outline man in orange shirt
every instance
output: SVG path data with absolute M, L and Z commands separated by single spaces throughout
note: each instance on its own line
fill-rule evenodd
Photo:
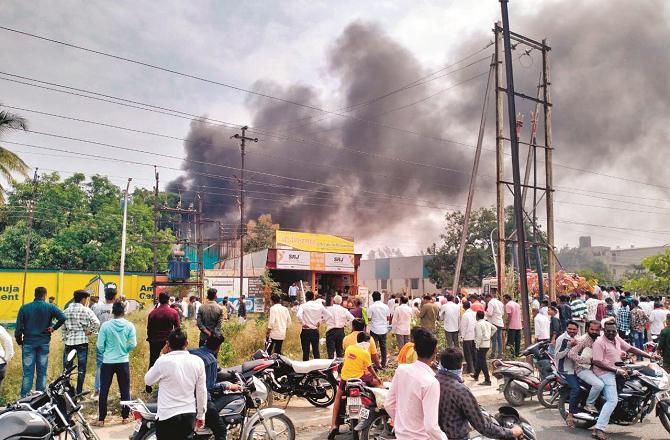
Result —
M 469 300 L 471 304 L 470 309 L 474 312 L 476 313 L 480 311 L 485 312 L 485 306 L 481 303 L 478 295 L 470 295 Z

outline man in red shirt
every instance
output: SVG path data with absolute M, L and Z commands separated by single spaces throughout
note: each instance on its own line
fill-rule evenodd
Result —
M 180 329 L 180 319 L 179 312 L 169 306 L 170 295 L 165 292 L 161 292 L 158 299 L 159 305 L 149 313 L 147 325 L 147 340 L 149 344 L 150 353 L 149 364 L 150 369 L 159 357 L 171 332 L 176 329 Z M 152 393 L 152 387 L 146 386 L 147 393 Z

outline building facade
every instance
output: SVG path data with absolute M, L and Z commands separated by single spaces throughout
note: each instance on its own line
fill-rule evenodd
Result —
M 372 291 L 376 290 L 386 294 L 406 294 L 414 297 L 441 291 L 430 281 L 426 263 L 434 257 L 426 254 L 425 256 L 394 257 L 365 260 L 361 260 L 358 277 L 358 284 Z

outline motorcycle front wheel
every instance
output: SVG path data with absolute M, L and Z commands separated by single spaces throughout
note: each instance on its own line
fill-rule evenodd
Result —
M 246 440 L 264 440 L 268 439 L 283 440 L 295 440 L 296 432 L 293 423 L 289 417 L 284 414 L 280 414 L 266 418 L 262 421 L 259 420 L 251 429 Z
M 537 396 L 540 403 L 546 408 L 556 408 L 558 405 L 559 391 L 560 387 L 560 383 L 555 376 L 550 376 L 541 382 L 540 386 L 538 388 Z
M 362 431 L 360 436 L 360 440 L 378 440 L 393 439 L 393 430 L 389 416 L 385 411 L 383 411 L 376 414 L 370 423 L 369 426 Z
M 317 407 L 325 408 L 330 406 L 334 402 L 338 385 L 336 379 L 324 376 L 315 376 L 311 378 L 307 384 L 308 387 L 312 386 L 318 389 L 322 388 L 326 396 L 317 399 L 312 396 L 305 396 L 309 403 Z
M 525 393 L 523 389 L 512 381 L 509 381 L 505 386 L 503 393 L 505 398 L 509 404 L 515 407 L 522 406 L 525 402 Z
M 668 433 L 670 433 L 670 416 L 663 412 L 659 412 L 659 418 L 662 424 Z

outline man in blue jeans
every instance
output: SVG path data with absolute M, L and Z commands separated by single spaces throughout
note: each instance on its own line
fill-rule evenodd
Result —
M 575 371 L 576 363 L 567 356 L 569 352 L 577 343 L 576 337 L 579 331 L 579 327 L 577 323 L 573 321 L 568 321 L 566 325 L 566 331 L 557 338 L 555 346 L 556 358 L 559 374 L 565 379 L 568 384 L 570 389 L 569 406 L 569 412 L 566 418 L 566 424 L 570 427 L 575 427 L 574 416 L 577 412 L 577 399 L 580 391 L 578 380 Z
M 94 312 L 90 308 L 86 307 L 86 302 L 90 295 L 89 291 L 83 290 L 76 290 L 73 295 L 73 301 L 64 313 L 66 321 L 63 327 L 63 341 L 64 345 L 63 358 L 64 369 L 67 364 L 67 355 L 74 349 L 77 355 L 77 367 L 78 373 L 76 389 L 77 394 L 83 393 L 83 385 L 85 380 L 89 346 L 88 341 L 88 336 L 92 333 L 98 330 L 100 323 Z
M 25 397 L 32 389 L 35 370 L 37 371 L 36 386 L 37 391 L 44 391 L 46 384 L 46 378 L 48 363 L 49 345 L 52 333 L 63 325 L 66 318 L 62 311 L 55 305 L 45 302 L 47 291 L 45 287 L 36 287 L 35 292 L 35 298 L 33 302 L 22 305 L 19 310 L 16 323 L 15 336 L 18 345 L 22 347 L 22 353 L 23 375 L 20 396 Z
M 656 355 L 646 353 L 630 345 L 618 336 L 617 322 L 611 320 L 604 323 L 604 335 L 599 337 L 593 344 L 593 354 L 592 358 L 593 372 L 601 379 L 604 384 L 604 394 L 606 402 L 602 407 L 592 435 L 596 439 L 602 440 L 606 439 L 605 430 L 609 423 L 610 417 L 617 405 L 618 399 L 616 378 L 617 374 L 625 378 L 629 375 L 626 370 L 617 367 L 616 363 L 621 361 L 622 355 L 628 352 L 654 360 L 660 358 Z

